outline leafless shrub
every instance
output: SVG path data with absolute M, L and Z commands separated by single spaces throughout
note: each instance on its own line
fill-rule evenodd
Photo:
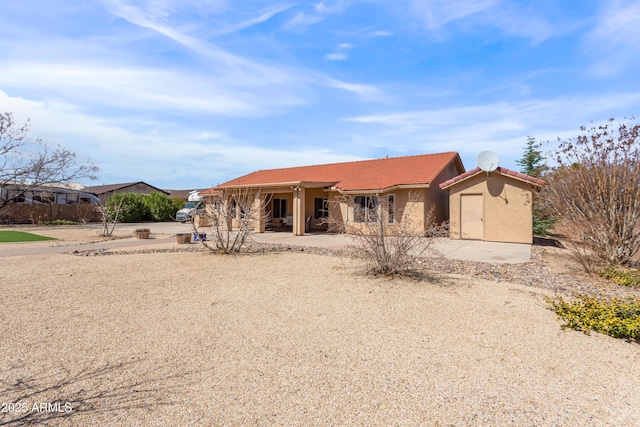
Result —
M 117 225 L 124 206 L 125 198 L 120 198 L 117 203 L 106 205 L 102 204 L 95 206 L 95 208 L 100 216 L 101 226 L 101 230 L 100 235 L 106 237 L 111 237 Z
M 32 189 L 53 184 L 63 184 L 75 180 L 85 178 L 95 179 L 98 168 L 90 162 L 84 163 L 79 163 L 76 154 L 59 145 L 55 146 L 44 142 L 39 138 L 31 138 L 28 120 L 22 127 L 16 123 L 11 112 L 0 113 L 0 188 L 9 185 L 15 186 L 19 192 L 11 198 L 0 198 L 0 210 L 17 198 L 25 194 Z
M 346 196 L 337 199 L 334 203 L 344 203 L 353 215 L 349 220 L 344 221 L 331 215 L 323 221 L 328 224 L 330 230 L 353 235 L 354 243 L 349 249 L 352 254 L 367 261 L 367 273 L 388 276 L 409 274 L 423 267 L 427 256 L 439 255 L 432 247 L 434 239 L 445 236 L 448 232 L 448 224 L 435 224 L 435 205 L 431 208 L 424 218 L 426 229 L 413 214 L 422 199 L 418 193 L 411 193 L 404 208 L 397 209 L 389 203 L 388 197 L 375 195 L 358 197 Z
M 202 244 L 211 251 L 226 254 L 239 253 L 258 225 L 263 224 L 268 220 L 265 210 L 268 201 L 259 191 L 255 192 L 247 190 L 224 190 L 219 196 L 207 201 L 205 209 L 198 213 L 193 224 L 195 233 L 206 232 L 207 240 L 200 239 Z
M 565 232 L 576 259 L 588 273 L 604 265 L 627 264 L 640 248 L 640 125 L 626 122 L 617 124 L 611 118 L 606 124 L 589 128 L 581 127 L 582 134 L 575 138 L 561 141 L 557 154 L 558 167 L 546 177 L 548 184 L 542 192 L 543 204 L 550 214 L 561 219 L 561 226 Z

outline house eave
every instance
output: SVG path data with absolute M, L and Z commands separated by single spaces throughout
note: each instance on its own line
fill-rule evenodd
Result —
M 336 182 L 335 181 L 329 182 L 299 181 L 292 181 L 290 182 L 280 182 L 253 184 L 226 185 L 213 187 L 214 190 L 244 190 L 248 189 L 269 190 L 281 190 L 292 191 L 292 187 L 315 188 L 324 188 L 333 186 Z
M 377 189 L 356 190 L 343 190 L 334 186 L 330 190 L 339 192 L 344 195 L 376 194 L 387 193 L 394 191 L 401 190 L 409 190 L 413 189 L 420 190 L 431 188 L 430 184 L 400 184 L 389 187 Z
M 445 186 L 440 187 L 441 190 L 445 190 L 449 191 L 453 187 L 465 182 L 480 175 L 484 173 L 488 176 L 492 174 L 496 174 L 499 176 L 507 177 L 512 179 L 529 185 L 536 188 L 540 188 L 544 185 L 539 183 L 528 179 L 524 179 L 516 175 L 508 173 L 504 173 L 498 170 L 490 172 L 480 171 L 469 175 L 463 178 L 453 182 Z

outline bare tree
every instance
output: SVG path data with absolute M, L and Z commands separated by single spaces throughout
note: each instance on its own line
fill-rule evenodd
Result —
M 125 197 L 119 198 L 113 203 L 107 205 L 103 204 L 98 205 L 95 207 L 100 216 L 101 224 L 101 230 L 100 235 L 106 237 L 111 237 L 120 219 L 124 207 Z
M 356 242 L 349 248 L 354 255 L 367 261 L 367 272 L 376 275 L 392 275 L 407 274 L 423 266 L 425 257 L 440 255 L 432 246 L 435 238 L 446 236 L 448 228 L 446 224 L 435 224 L 435 205 L 424 216 L 426 227 L 413 215 L 418 205 L 422 203 L 422 197 L 417 193 L 411 193 L 404 208 L 396 209 L 388 197 L 375 195 L 358 197 L 344 196 L 337 199 L 334 204 L 345 204 L 353 217 L 346 221 L 331 215 L 323 221 L 328 224 L 330 230 L 351 234 Z
M 640 248 L 640 125 L 629 121 L 616 124 L 613 118 L 605 124 L 589 128 L 581 127 L 582 134 L 575 138 L 561 141 L 557 154 L 558 167 L 546 177 L 548 185 L 544 188 L 542 194 L 544 206 L 552 215 L 560 219 L 577 260 L 589 272 L 602 265 L 627 264 Z
M 0 197 L 0 210 L 13 200 L 22 196 L 32 189 L 53 184 L 63 184 L 83 178 L 95 179 L 98 168 L 90 162 L 84 163 L 79 163 L 76 154 L 59 145 L 51 145 L 46 143 L 39 138 L 30 138 L 29 120 L 23 126 L 16 123 L 11 112 L 0 113 L 0 189 L 10 185 L 14 191 L 11 198 L 7 197 Z
M 265 210 L 268 200 L 259 191 L 255 192 L 247 190 L 224 190 L 218 197 L 214 198 L 212 202 L 208 201 L 204 210 L 199 212 L 194 219 L 194 230 L 198 233 L 205 230 L 207 236 L 207 240 L 200 239 L 203 245 L 211 251 L 226 254 L 231 254 L 240 252 L 254 230 L 257 224 L 267 222 L 268 218 Z

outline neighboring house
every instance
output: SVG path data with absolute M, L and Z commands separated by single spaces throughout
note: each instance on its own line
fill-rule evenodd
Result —
M 171 190 L 167 189 L 169 190 L 165 190 L 168 194 L 170 198 L 180 198 L 187 202 L 189 195 L 194 189 L 186 190 Z
M 103 204 L 112 195 L 116 193 L 126 193 L 149 194 L 155 192 L 167 195 L 169 195 L 169 192 L 158 188 L 144 182 L 133 182 L 129 183 L 113 184 L 85 187 L 84 191 L 92 192 L 98 196 Z
M 469 171 L 440 184 L 441 189 L 450 191 L 450 238 L 455 239 L 467 239 L 531 244 L 533 240 L 532 221 L 533 192 L 539 190 L 545 181 L 501 167 L 491 172 L 486 172 L 477 167 Z
M 303 235 L 306 230 L 319 230 L 327 228 L 322 219 L 329 215 L 344 221 L 361 222 L 367 220 L 356 213 L 340 196 L 352 196 L 355 203 L 366 209 L 372 208 L 372 196 L 384 197 L 389 206 L 388 212 L 383 213 L 390 227 L 398 226 L 400 219 L 395 213 L 403 211 L 408 202 L 411 193 L 419 194 L 421 201 L 412 206 L 412 220 L 414 225 L 423 229 L 429 226 L 425 220 L 431 206 L 436 205 L 435 218 L 438 222 L 449 218 L 448 194 L 439 188 L 439 184 L 464 172 L 464 167 L 457 152 L 441 153 L 319 165 L 257 171 L 201 192 L 203 196 L 212 198 L 221 191 L 247 191 L 260 194 L 267 202 L 264 213 L 272 223 L 281 223 L 290 225 L 295 235 Z M 258 232 L 264 232 L 266 224 L 261 220 L 253 228 Z

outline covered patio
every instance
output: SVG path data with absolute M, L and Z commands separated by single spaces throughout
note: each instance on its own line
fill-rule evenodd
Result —
M 326 231 L 327 227 L 322 220 L 329 216 L 329 193 L 336 190 L 331 189 L 333 182 L 308 182 L 300 181 L 256 186 L 254 185 L 225 186 L 224 191 L 229 198 L 236 194 L 251 194 L 255 199 L 256 217 L 258 218 L 253 225 L 254 231 L 260 233 L 267 231 L 288 231 L 297 236 L 303 235 L 307 232 L 321 232 Z

